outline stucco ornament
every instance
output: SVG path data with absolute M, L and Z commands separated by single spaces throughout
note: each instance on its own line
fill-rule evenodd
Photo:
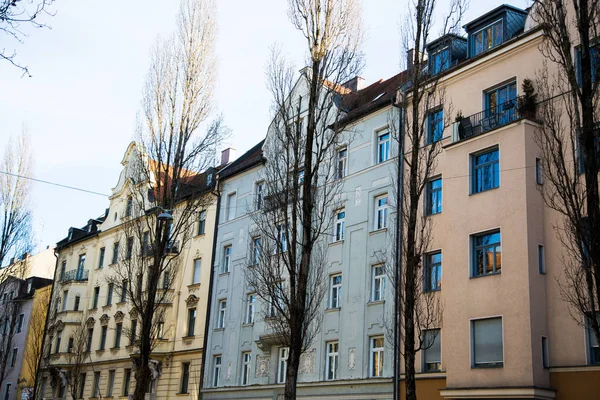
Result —
M 299 374 L 315 374 L 315 365 L 316 349 L 314 349 L 302 354 L 300 358 Z
M 124 317 L 124 313 L 121 311 L 117 311 L 114 316 L 116 322 L 119 323 L 123 321 Z
M 231 379 L 232 371 L 232 363 L 230 362 L 228 362 L 226 374 L 226 381 L 229 381 Z
M 100 323 L 103 327 L 104 326 L 108 325 L 110 318 L 107 314 L 103 314 L 100 318 Z
M 136 310 L 137 309 L 131 309 L 129 313 L 130 317 L 130 319 L 137 319 L 138 314 Z
M 57 331 L 61 331 L 63 330 L 65 325 L 62 320 L 58 320 L 55 324 L 55 328 Z
M 349 348 L 348 366 L 349 370 L 354 370 L 356 367 L 356 348 L 354 347 Z
M 361 204 L 362 196 L 361 191 L 361 187 L 359 186 L 360 187 L 356 187 L 355 192 L 355 206 L 357 206 Z
M 162 369 L 160 361 L 152 359 L 148 361 L 148 365 L 151 373 L 151 377 L 153 381 L 157 380 L 162 374 Z
M 89 327 L 93 327 L 95 323 L 95 319 L 93 317 L 89 317 L 86 321 L 86 325 Z
M 186 300 L 186 304 L 188 308 L 192 308 L 196 306 L 199 300 L 200 299 L 196 296 L 192 294 L 190 294 Z
M 263 356 L 257 355 L 256 358 L 256 369 L 255 376 L 258 377 L 268 377 L 270 368 L 270 360 L 268 356 Z

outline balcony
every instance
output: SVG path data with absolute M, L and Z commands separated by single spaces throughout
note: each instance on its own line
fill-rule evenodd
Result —
M 525 106 L 524 96 L 521 96 L 503 103 L 470 116 L 459 118 L 452 126 L 452 143 L 454 143 L 484 134 L 522 119 L 526 118 L 536 120 L 536 114 L 535 107 L 529 107 Z
M 61 277 L 60 280 L 62 282 L 67 282 L 72 281 L 79 282 L 88 281 L 89 274 L 89 270 L 75 269 L 77 270 L 72 270 L 64 272 Z

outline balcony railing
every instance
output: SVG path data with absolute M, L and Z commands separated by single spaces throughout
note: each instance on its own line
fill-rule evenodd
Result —
M 65 281 L 87 281 L 89 276 L 89 270 L 83 270 L 75 269 L 77 270 L 72 270 L 64 272 L 61 277 L 60 280 L 64 282 Z
M 521 96 L 480 112 L 460 119 L 453 125 L 452 142 L 456 142 L 480 135 L 524 118 L 535 119 L 535 110 L 524 106 L 524 96 Z

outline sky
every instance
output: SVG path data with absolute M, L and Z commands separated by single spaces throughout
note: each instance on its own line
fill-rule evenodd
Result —
M 51 9 L 54 15 L 43 18 L 51 29 L 25 29 L 26 36 L 22 44 L 11 42 L 4 36 L 0 38 L 0 47 L 16 48 L 19 61 L 29 67 L 32 77 L 23 77 L 19 70 L 5 62 L 0 62 L 0 150 L 2 154 L 9 137 L 18 135 L 25 126 L 32 142 L 35 178 L 80 188 L 109 195 L 118 181 L 123 154 L 133 137 L 136 115 L 140 108 L 141 92 L 149 62 L 149 53 L 158 36 L 165 37 L 175 30 L 175 19 L 179 4 L 178 0 L 129 0 L 112 7 L 106 2 L 87 0 L 56 0 Z M 217 0 L 218 10 L 216 109 L 233 133 L 228 144 L 240 155 L 264 137 L 270 118 L 270 96 L 265 83 L 265 69 L 271 47 L 277 43 L 300 70 L 306 57 L 303 36 L 290 23 L 286 13 L 286 0 Z M 107 197 L 35 182 L 32 195 L 33 228 L 38 251 L 64 238 L 70 226 L 81 227 L 90 219 L 102 215 L 109 204 Z M 361 0 L 366 41 L 363 48 L 367 64 L 362 74 L 366 85 L 397 74 L 403 53 L 400 45 L 399 22 L 404 20 L 409 0 Z M 467 22 L 502 4 L 508 0 L 472 0 L 463 22 Z M 529 0 L 512 0 L 511 4 L 525 9 Z M 449 0 L 439 0 L 440 13 L 447 8 Z

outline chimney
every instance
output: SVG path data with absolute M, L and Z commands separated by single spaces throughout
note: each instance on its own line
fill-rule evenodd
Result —
M 220 166 L 224 166 L 231 162 L 235 157 L 235 149 L 230 147 L 223 150 L 222 151 L 221 158 L 221 162 Z
M 356 91 L 360 90 L 364 88 L 364 78 L 360 77 L 361 76 L 357 76 L 344 83 L 342 86 L 351 90 L 352 91 Z

